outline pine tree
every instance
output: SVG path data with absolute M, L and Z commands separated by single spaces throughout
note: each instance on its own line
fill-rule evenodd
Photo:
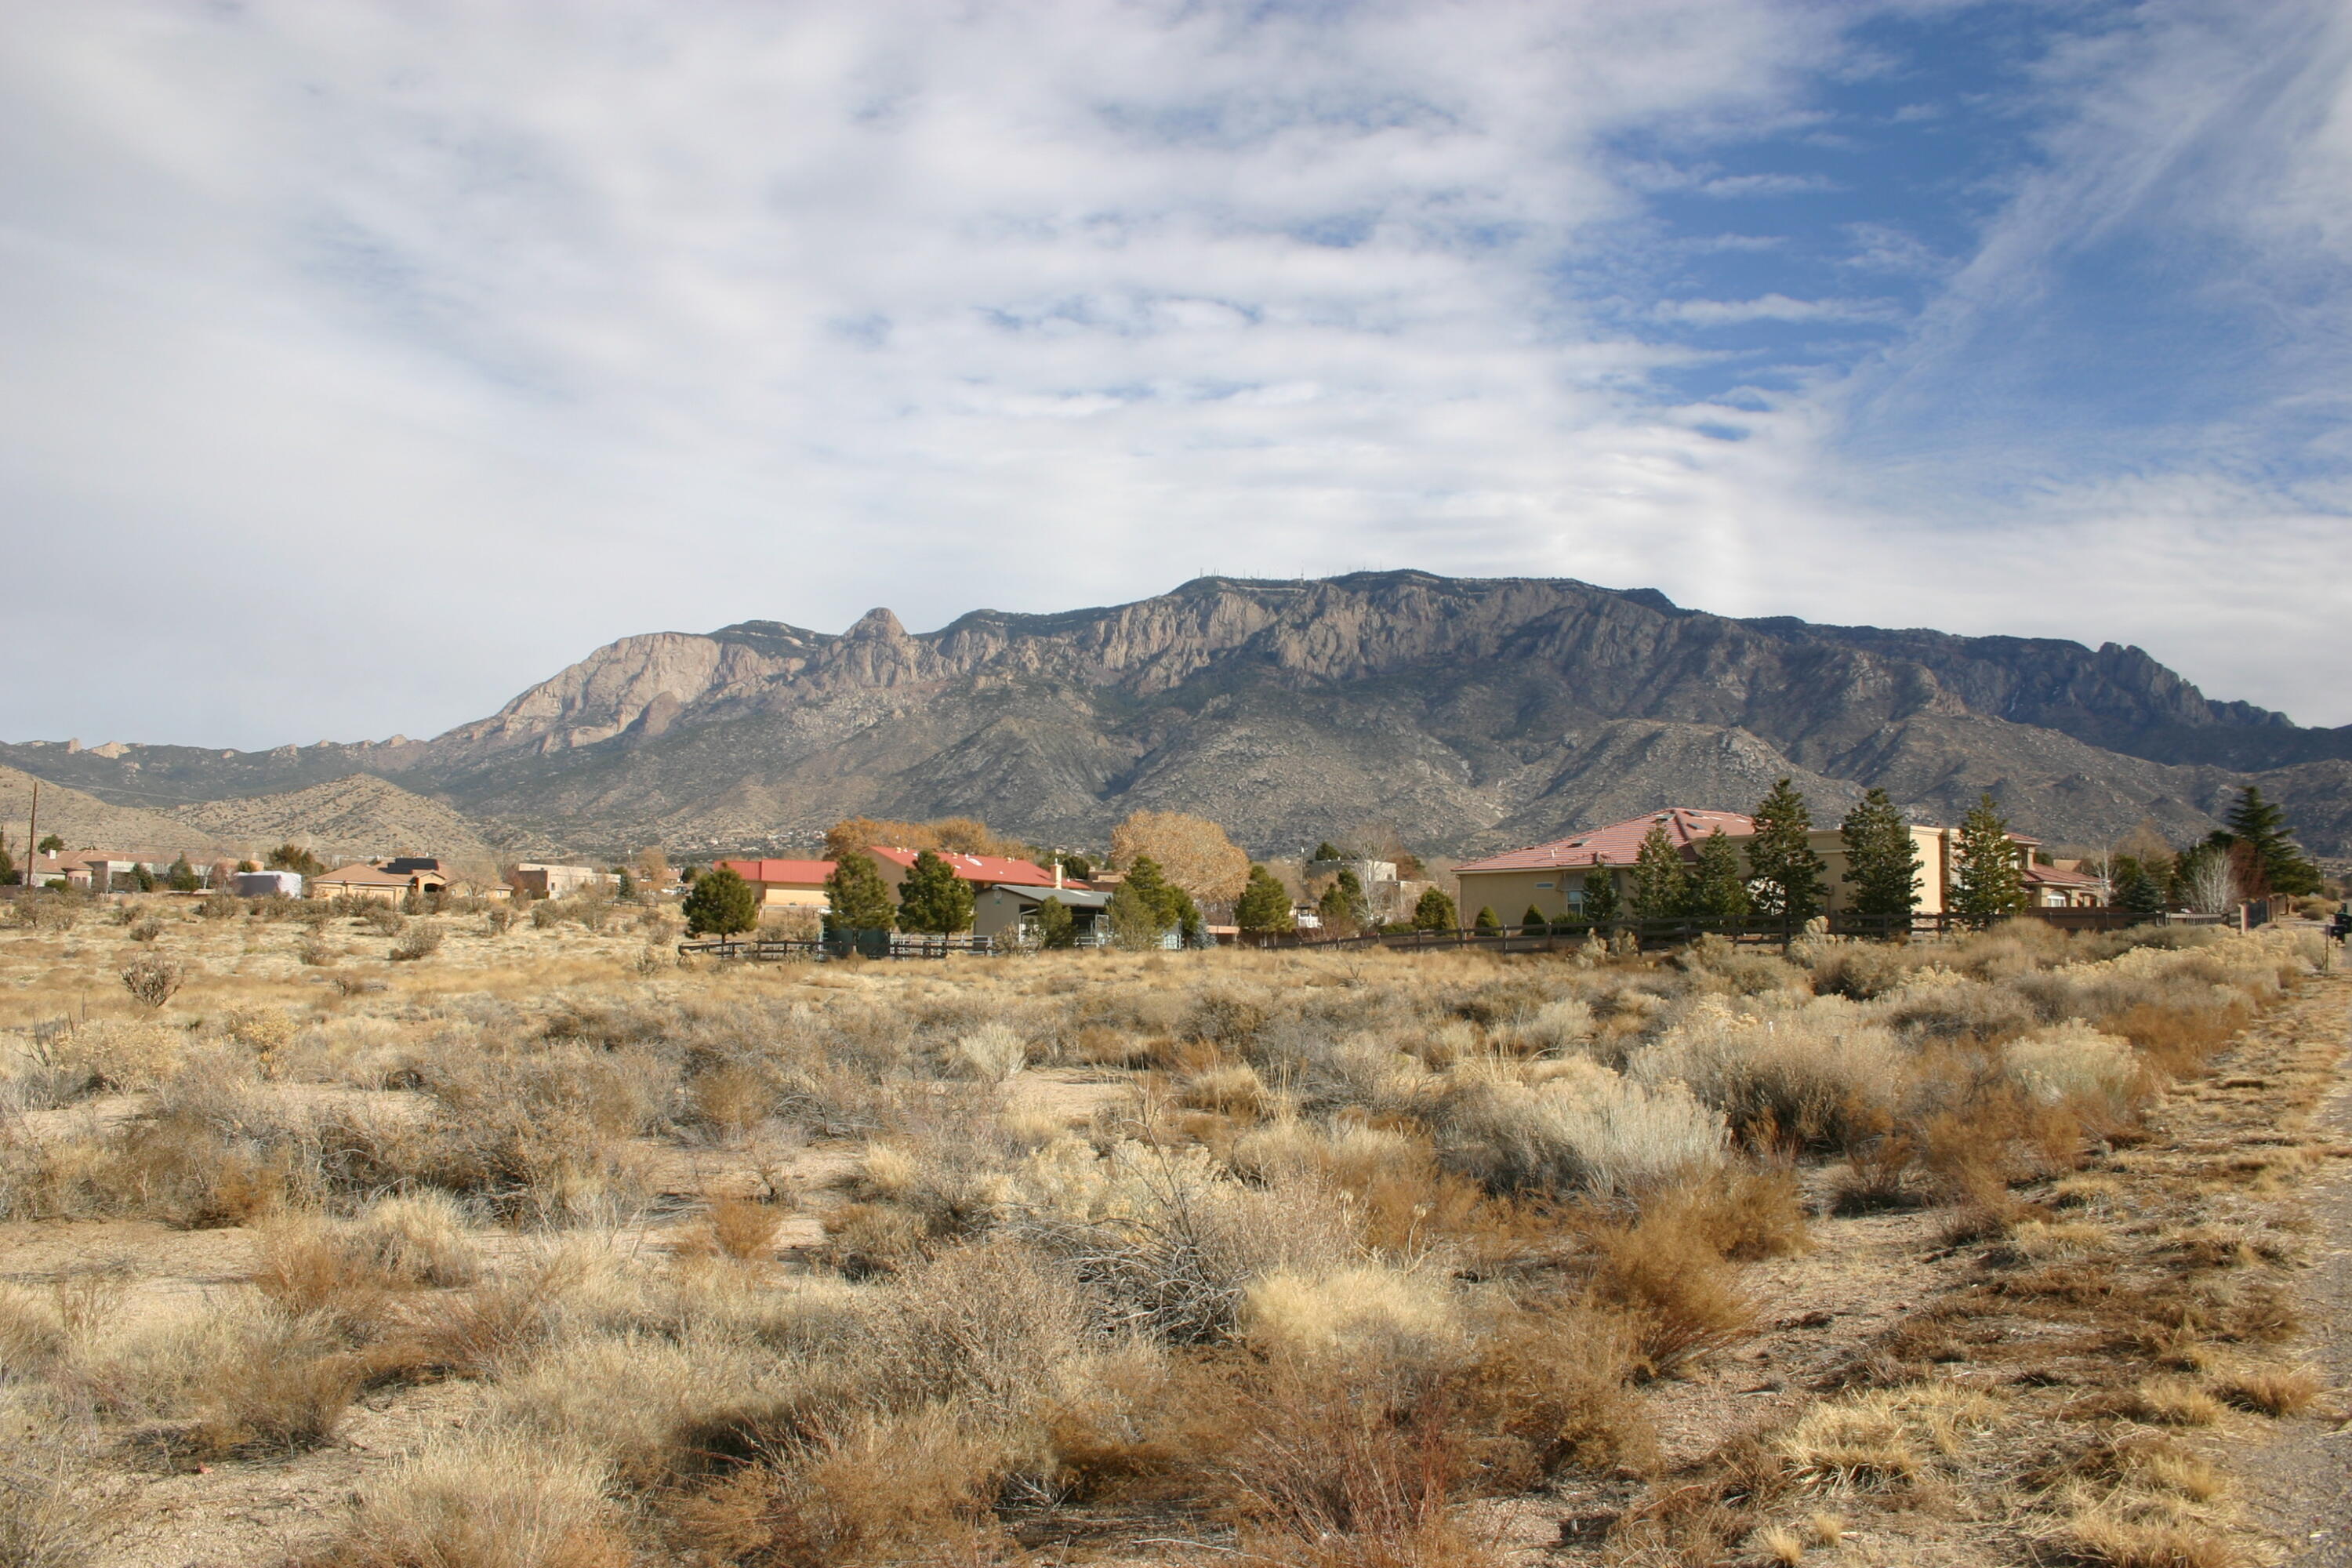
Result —
M 1792 788 L 1791 779 L 1782 778 L 1753 811 L 1754 833 L 1748 845 L 1748 867 L 1755 910 L 1760 914 L 1802 922 L 1820 913 L 1826 899 L 1825 863 L 1811 846 L 1811 818 L 1806 798 Z
M 716 934 L 722 937 L 752 929 L 757 923 L 759 896 L 756 890 L 735 871 L 720 867 L 699 879 L 681 907 L 690 935 Z
M 152 893 L 157 886 L 156 879 L 150 867 L 142 861 L 133 864 L 131 876 L 137 890 L 143 893 Z
M 166 874 L 166 885 L 174 891 L 190 892 L 197 890 L 201 885 L 201 879 L 184 852 L 169 868 Z
M 329 869 L 311 851 L 290 841 L 282 844 L 265 857 L 264 864 L 267 868 L 294 872 L 308 878 L 322 875 Z
M 1549 932 L 1549 920 L 1538 908 L 1531 904 L 1525 912 L 1520 922 L 1520 934 L 1528 936 L 1548 936 Z
M 1070 909 L 1059 900 L 1049 896 L 1038 904 L 1034 918 L 1034 934 L 1040 947 L 1050 950 L 1073 948 L 1076 944 L 1076 922 Z
M 1706 921 L 1729 922 L 1746 920 L 1751 912 L 1751 900 L 1738 846 L 1718 828 L 1700 843 L 1689 884 L 1687 904 L 1690 914 Z
M 1583 892 L 1582 913 L 1584 919 L 1594 925 L 1606 926 L 1616 921 L 1620 913 L 1620 901 L 1616 891 L 1614 875 L 1606 867 L 1598 867 L 1585 875 L 1582 884 Z
M 1480 931 L 1497 932 L 1502 929 L 1500 920 L 1490 906 L 1482 906 L 1475 918 L 1474 929 Z
M 1318 901 L 1318 913 L 1324 930 L 1337 933 L 1351 933 L 1357 924 L 1354 911 L 1343 888 L 1336 881 L 1324 890 Z
M 1345 858 L 1341 851 L 1328 839 L 1318 843 L 1311 858 L 1316 862 L 1330 862 L 1341 860 Z
M 1917 886 L 1920 861 L 1909 826 L 1883 788 L 1874 788 L 1847 814 L 1840 827 L 1848 864 L 1843 879 L 1855 889 L 1850 904 L 1854 913 L 1890 921 L 1907 916 L 1921 900 Z
M 1290 931 L 1295 924 L 1288 890 L 1261 865 L 1252 864 L 1243 892 L 1235 904 L 1235 923 L 1245 934 L 1269 934 Z
M 1643 921 L 1682 917 L 1687 910 L 1689 881 L 1683 857 L 1663 823 L 1654 824 L 1638 849 L 1632 878 L 1631 901 L 1633 917 Z
M 968 929 L 972 923 L 975 903 L 971 886 L 956 876 L 953 868 L 933 850 L 919 851 L 901 884 L 898 922 L 899 931 L 913 933 L 950 935 Z
M 1417 900 L 1412 918 L 1412 924 L 1415 931 L 1450 931 L 1457 929 L 1459 917 L 1453 899 L 1434 887 L 1423 890 Z
M 832 931 L 889 931 L 896 923 L 897 911 L 891 890 L 870 858 L 863 853 L 853 853 L 840 857 L 824 883 L 828 903 L 827 924 Z
M 2294 829 L 2286 824 L 2281 807 L 2263 799 L 2257 786 L 2246 785 L 2225 819 L 2229 832 L 2215 837 L 2249 845 L 2257 859 L 2271 891 L 2292 896 L 2319 892 L 2322 883 L 2319 869 L 2306 858 L 2293 840 Z
M 1988 792 L 1964 818 L 1959 832 L 1951 904 L 1953 913 L 1982 919 L 2011 913 L 2024 904 L 2015 845 L 2009 836 L 2009 826 Z
M 15 885 L 20 881 L 22 874 L 17 868 L 5 840 L 0 838 L 0 885 Z
M 2137 857 L 2118 856 L 2114 861 L 2111 894 L 2116 907 L 2133 912 L 2147 914 L 2162 913 L 2166 908 L 2165 890 Z

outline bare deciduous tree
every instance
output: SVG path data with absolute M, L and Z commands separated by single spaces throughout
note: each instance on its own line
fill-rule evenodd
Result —
M 1221 826 L 1206 818 L 1176 812 L 1136 811 L 1113 830 L 1110 847 L 1113 864 L 1124 870 L 1144 857 L 1157 862 L 1168 880 L 1201 900 L 1221 902 L 1238 897 L 1248 879 L 1250 863 L 1247 856 L 1231 841 Z

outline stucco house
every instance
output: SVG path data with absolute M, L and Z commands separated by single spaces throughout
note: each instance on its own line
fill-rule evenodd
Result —
M 1753 818 L 1741 813 L 1675 806 L 1541 844 L 1461 864 L 1455 870 L 1465 920 L 1481 907 L 1492 908 L 1506 922 L 1515 922 L 1531 906 L 1551 920 L 1581 911 L 1587 886 L 1600 876 L 1612 879 L 1622 909 L 1630 893 L 1632 870 L 1641 845 L 1654 826 L 1663 826 L 1685 862 L 1696 861 L 1698 843 L 1717 831 L 1742 846 L 1756 832 Z M 1917 913 L 1934 915 L 1947 910 L 1959 840 L 1957 829 L 1914 824 L 1908 826 L 1919 861 Z M 1843 880 L 1848 861 L 1840 831 L 1835 826 L 1813 828 L 1809 843 L 1825 865 L 1826 909 L 1835 914 L 1850 908 L 1853 889 Z M 2012 835 L 2023 874 L 2053 868 L 2032 866 L 2032 839 Z M 2029 895 L 2042 900 L 2029 876 Z
M 743 858 L 719 860 L 714 868 L 730 869 L 753 887 L 763 908 L 803 907 L 824 910 L 829 902 L 824 887 L 837 863 L 828 859 Z
M 437 869 L 394 872 L 382 866 L 354 863 L 310 879 L 310 886 L 313 896 L 324 899 L 348 898 L 392 903 L 401 902 L 411 893 L 439 892 L 447 887 L 449 879 Z

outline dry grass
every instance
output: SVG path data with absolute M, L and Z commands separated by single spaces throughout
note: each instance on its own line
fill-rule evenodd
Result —
M 958 965 L 647 966 L 633 912 L 597 907 L 516 922 L 226 912 L 139 942 L 189 969 L 154 1016 L 117 987 L 89 1022 L 20 1037 L 0 1058 L 0 1099 L 37 1120 L 0 1123 L 0 1212 L 46 1222 L 235 1227 L 253 1248 L 244 1279 L 208 1284 L 209 1314 L 158 1321 L 136 1276 L 97 1268 L 0 1290 L 0 1361 L 30 1387 L 85 1400 L 104 1443 L 78 1458 L 69 1493 L 112 1451 L 283 1464 L 345 1431 L 358 1394 L 399 1411 L 461 1378 L 395 1460 L 377 1457 L 320 1563 L 454 1568 L 706 1560 L 776 1564 L 1009 1561 L 1063 1525 L 1101 1531 L 1105 1552 L 1175 1535 L 1296 1564 L 1464 1564 L 1506 1554 L 1465 1504 L 1551 1486 L 1627 1497 L 1617 1550 L 1792 1562 L 1843 1551 L 1844 1522 L 1809 1506 L 1933 1519 L 2036 1382 L 1982 1394 L 1936 1370 L 2011 1353 L 1963 1313 L 1889 1336 L 1816 1396 L 1772 1377 L 1780 1424 L 1702 1462 L 1675 1457 L 1675 1421 L 1789 1347 L 1759 1307 L 1756 1270 L 1804 1271 L 1842 1163 L 1846 1204 L 1948 1249 L 1989 1321 L 2094 1326 L 2147 1364 L 2130 1376 L 2017 1359 L 2099 1432 L 2295 1414 L 2317 1398 L 2308 1374 L 2240 1359 L 2287 1328 L 2273 1234 L 2205 1222 L 2138 1226 L 2126 1150 L 2163 1089 L 2276 996 L 2290 955 L 2259 940 L 2159 950 L 2025 932 L 1928 951 L 1823 942 L 1782 960 L 1713 943 L 1668 964 L 1589 955 L 1502 963 L 1486 955 L 1060 954 Z M 2020 1506 L 2084 1561 L 2116 1561 L 2128 1532 L 2191 1534 L 2225 1489 L 2185 1450 L 2118 1447 Z M 2277 1150 L 2251 1171 L 2211 1160 L 2206 1177 L 2238 1195 L 2294 1181 L 2309 1162 Z M 80 939 L 47 914 L 0 937 L 0 962 Z M 2158 1240 L 2193 1289 L 2124 1278 Z

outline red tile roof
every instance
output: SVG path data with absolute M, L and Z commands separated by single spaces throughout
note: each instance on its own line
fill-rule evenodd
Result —
M 772 885 L 812 885 L 823 883 L 835 869 L 835 862 L 829 860 L 770 858 L 750 859 L 719 859 L 717 866 L 734 870 L 749 883 Z
M 1456 866 L 1455 874 L 1599 865 L 1632 865 L 1642 843 L 1653 827 L 1662 824 L 1685 859 L 1696 858 L 1697 843 L 1718 830 L 1732 838 L 1753 836 L 1754 819 L 1743 814 L 1672 806 L 1646 816 L 1610 825 L 1557 840 Z
M 959 879 L 979 884 L 1053 887 L 1055 879 L 1052 872 L 1026 860 L 1005 857 L 976 856 L 947 851 L 935 851 L 950 867 Z M 911 868 L 919 852 L 903 848 L 875 846 L 869 852 L 905 868 Z M 1084 890 L 1087 885 L 1074 879 L 1065 879 L 1065 886 Z
M 2076 887 L 2095 887 L 2101 885 L 2103 879 L 2079 871 L 2069 870 L 2048 865 L 2033 864 L 2022 869 L 2020 879 L 2025 883 Z

